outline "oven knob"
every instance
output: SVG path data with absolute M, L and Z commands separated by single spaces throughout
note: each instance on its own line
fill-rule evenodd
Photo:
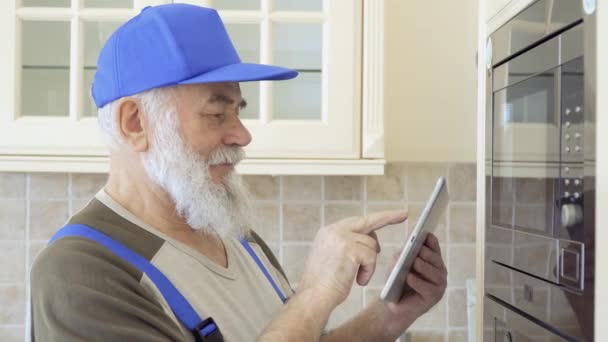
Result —
M 580 193 L 579 192 L 575 192 L 574 194 L 574 198 L 578 199 L 579 197 L 580 199 Z
M 566 139 L 564 140 L 569 140 L 570 138 L 570 134 L 565 134 L 564 138 Z
M 570 147 L 566 146 L 565 148 L 565 152 L 569 153 L 570 151 Z
M 566 186 L 570 184 L 570 180 L 569 179 L 565 179 L 564 182 L 564 183 Z
M 565 113 L 566 115 L 570 115 L 571 111 L 569 108 L 566 108 Z
M 569 167 L 564 167 L 564 173 L 569 173 L 570 169 Z
M 564 193 L 564 197 L 570 197 L 570 192 L 566 191 Z
M 579 184 L 580 186 L 580 180 L 579 179 L 575 179 L 574 181 L 574 185 L 578 186 Z
M 566 127 L 570 127 L 571 123 L 568 121 L 566 121 L 565 124 Z
M 575 137 L 576 139 L 580 139 L 581 138 L 581 134 L 577 132 L 576 134 L 575 132 Z
M 576 106 L 575 108 L 575 112 L 578 113 L 581 111 L 581 107 L 580 106 Z
M 581 222 L 583 217 L 582 212 L 580 205 L 574 204 L 564 204 L 561 208 L 561 218 L 562 226 L 567 227 L 572 226 L 576 224 Z
M 580 146 L 575 146 L 575 150 L 576 152 L 580 152 L 581 149 Z

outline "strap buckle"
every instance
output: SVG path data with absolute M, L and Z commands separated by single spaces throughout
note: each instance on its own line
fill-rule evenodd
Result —
M 224 342 L 224 339 L 217 325 L 211 317 L 209 317 L 196 326 L 192 331 L 196 342 Z

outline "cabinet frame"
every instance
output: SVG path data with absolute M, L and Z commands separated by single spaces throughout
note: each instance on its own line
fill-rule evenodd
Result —
M 0 95 L 0 171 L 51 172 L 107 172 L 108 164 L 107 150 L 102 140 L 94 117 L 82 117 L 83 100 L 84 22 L 128 20 L 146 6 L 172 2 L 168 0 L 134 0 L 134 9 L 82 8 L 83 0 L 76 0 L 67 8 L 33 7 L 19 8 L 14 1 L 1 2 L 0 7 L 0 18 L 9 29 L 0 33 L 8 48 L 0 54 L 0 86 L 4 90 Z M 324 44 L 334 43 L 341 44 L 340 55 L 323 57 L 323 84 L 325 88 L 322 101 L 323 115 L 321 120 L 269 120 L 266 116 L 256 120 L 243 120 L 255 139 L 247 149 L 249 158 L 237 168 L 244 174 L 316 174 L 379 175 L 384 173 L 384 156 L 383 57 L 384 5 L 382 1 L 356 0 L 354 5 L 347 0 L 325 1 L 323 12 L 270 12 L 271 0 L 261 0 L 261 11 L 219 11 L 226 23 L 261 22 L 261 35 L 271 27 L 264 22 L 318 22 L 349 8 L 348 15 L 342 15 L 341 21 L 324 22 Z M 54 20 L 70 22 L 70 85 L 69 112 L 66 117 L 20 116 L 21 24 L 24 20 Z M 270 101 L 272 89 L 270 82 L 261 82 L 261 101 Z M 277 142 L 298 134 L 300 143 L 285 146 Z M 350 96 L 343 96 L 336 84 L 348 84 Z M 261 38 L 261 54 L 269 54 L 269 42 Z M 340 74 L 332 77 L 341 81 L 328 85 L 328 73 Z M 208 6 L 208 1 L 189 0 L 184 2 Z M 329 109 L 327 101 L 333 96 L 337 99 Z M 332 109 L 341 108 L 342 115 L 331 114 Z M 349 68 L 342 65 L 344 59 L 350 59 Z M 262 61 L 272 62 L 271 56 L 265 56 Z M 313 138 L 324 133 L 325 139 Z M 337 39 L 348 35 L 354 39 Z M 328 53 L 325 45 L 322 53 Z

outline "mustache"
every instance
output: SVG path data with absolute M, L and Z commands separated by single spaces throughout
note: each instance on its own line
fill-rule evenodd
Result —
M 208 165 L 232 164 L 236 165 L 246 157 L 246 153 L 242 147 L 229 147 L 221 146 L 210 154 L 207 161 Z

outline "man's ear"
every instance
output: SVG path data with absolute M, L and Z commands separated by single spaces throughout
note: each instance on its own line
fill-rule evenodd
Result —
M 117 108 L 117 114 L 118 126 L 120 134 L 126 143 L 133 148 L 134 151 L 139 152 L 144 152 L 148 150 L 149 142 L 149 126 L 144 117 L 140 102 L 134 98 L 130 97 L 125 97 L 119 101 Z

